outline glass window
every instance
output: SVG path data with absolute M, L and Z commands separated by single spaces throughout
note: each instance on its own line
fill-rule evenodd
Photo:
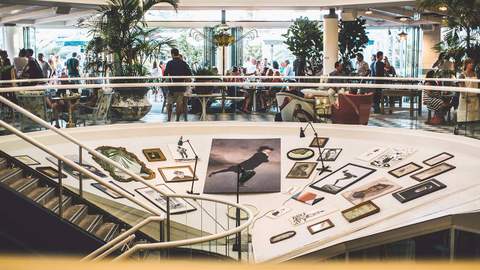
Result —
M 480 259 L 480 234 L 458 230 L 455 230 L 455 259 Z

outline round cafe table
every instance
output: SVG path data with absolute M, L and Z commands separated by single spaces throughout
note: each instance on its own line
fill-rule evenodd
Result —
M 72 95 L 68 95 L 56 97 L 53 97 L 52 100 L 57 101 L 64 101 L 67 105 L 68 121 L 66 127 L 69 128 L 75 127 L 75 123 L 73 121 L 73 104 L 75 104 L 81 97 L 82 96 L 78 94 L 74 94 Z

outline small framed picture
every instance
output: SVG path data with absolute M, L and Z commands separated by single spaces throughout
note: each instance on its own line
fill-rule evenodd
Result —
M 99 183 L 91 183 L 92 186 L 103 192 L 108 195 L 114 199 L 117 199 L 122 198 L 124 197 L 120 194 L 114 191 Z M 121 187 L 117 184 L 112 181 L 107 182 L 121 189 L 132 196 L 136 196 L 135 195 Z
M 402 190 L 392 194 L 394 198 L 395 198 L 402 203 L 406 203 L 407 202 L 418 198 L 445 188 L 446 188 L 446 185 L 442 183 L 435 179 L 432 179 L 425 181 L 418 184 Z
M 325 137 L 318 137 L 318 140 L 315 138 L 314 137 L 309 146 L 310 147 L 316 147 L 320 146 L 322 148 L 326 145 L 329 140 L 329 138 Z
M 35 165 L 40 165 L 40 163 L 31 157 L 27 155 L 20 155 L 18 156 L 14 156 L 14 158 L 15 158 L 26 165 L 30 166 Z
M 434 166 L 441 163 L 454 157 L 455 156 L 451 154 L 446 152 L 444 152 L 423 161 L 423 163 L 429 166 Z
M 145 156 L 149 162 L 155 162 L 162 161 L 166 161 L 166 158 L 160 148 L 152 148 L 148 149 L 143 149 L 142 151 Z
M 308 179 L 311 175 L 315 169 L 318 163 L 316 162 L 296 162 L 293 166 L 290 171 L 287 175 L 286 178 L 291 178 Z
M 308 148 L 298 148 L 290 150 L 287 154 L 287 157 L 292 160 L 304 160 L 312 158 L 314 156 L 314 152 L 312 149 Z
M 387 172 L 397 178 L 400 178 L 404 176 L 419 170 L 423 168 L 423 167 L 413 162 L 411 162 L 402 166 Z
M 134 190 L 154 205 L 161 209 L 162 211 L 167 212 L 167 198 L 149 187 L 145 187 L 141 188 L 138 188 Z M 196 210 L 196 208 L 191 204 L 184 199 L 175 197 L 170 198 L 170 214 L 182 214 Z M 164 184 L 156 185 L 156 187 L 166 194 L 173 194 L 174 192 L 168 186 Z
M 41 167 L 37 167 L 36 170 L 49 177 L 54 179 L 58 179 L 59 177 L 59 171 L 52 167 L 48 166 L 45 166 Z M 62 178 L 66 178 L 67 177 L 66 175 L 62 173 L 61 176 Z
M 364 185 L 344 192 L 342 196 L 352 203 L 352 204 L 357 205 L 365 201 L 368 201 L 385 195 L 401 188 L 402 187 L 384 177 Z
M 292 196 L 292 199 L 294 199 L 298 201 L 312 206 L 316 204 L 324 199 L 325 198 L 316 193 L 308 191 L 302 191 Z
M 186 165 L 188 166 L 181 166 L 163 167 L 158 169 L 162 177 L 166 183 L 175 182 L 194 181 L 198 180 L 198 177 L 194 177 L 193 175 L 193 171 L 191 167 L 191 166 Z
M 311 188 L 323 191 L 332 194 L 336 194 L 357 182 L 368 176 L 377 170 L 370 168 L 350 163 L 349 163 L 310 185 Z
M 371 201 L 367 201 L 362 203 L 348 209 L 342 211 L 342 214 L 349 223 L 354 222 L 374 214 L 378 213 L 381 209 Z
M 327 219 L 311 225 L 310 224 L 307 228 L 308 230 L 312 235 L 331 228 L 335 226 L 334 225 L 330 220 L 331 219 Z
M 340 148 L 326 148 L 322 150 L 322 157 L 323 161 L 335 161 L 338 157 L 342 151 L 342 149 Z M 320 158 L 318 158 L 317 161 L 320 161 Z
M 454 166 L 446 163 L 442 163 L 433 167 L 426 169 L 415 174 L 411 175 L 412 178 L 420 182 L 439 175 L 454 169 L 457 168 Z
M 294 231 L 288 231 L 283 233 L 270 237 L 270 243 L 272 244 L 280 242 L 286 240 L 295 236 L 296 234 L 296 232 Z

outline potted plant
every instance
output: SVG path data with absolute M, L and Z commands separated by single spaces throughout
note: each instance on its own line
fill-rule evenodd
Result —
M 318 22 L 316 21 L 311 21 L 305 17 L 300 17 L 295 20 L 286 33 L 282 36 L 286 38 L 285 43 L 296 58 L 296 69 L 295 71 L 297 76 L 312 75 L 316 74 L 322 70 L 323 64 L 323 32 Z
M 341 62 L 343 63 L 346 74 L 350 74 L 352 71 L 352 66 L 351 59 L 354 59 L 358 53 L 362 52 L 366 46 L 369 40 L 366 31 L 366 20 L 358 18 L 353 21 L 345 21 L 341 20 L 339 23 L 339 51 Z
M 147 62 L 160 56 L 165 47 L 175 45 L 171 39 L 164 39 L 159 36 L 156 28 L 148 28 L 144 16 L 154 5 L 161 3 L 167 3 L 177 9 L 178 0 L 108 0 L 106 5 L 100 7 L 99 13 L 82 24 L 89 29 L 93 38 L 87 49 L 88 60 L 87 67 L 101 75 L 124 76 L 142 77 L 148 75 L 148 71 L 145 66 Z M 129 88 L 115 88 L 111 106 L 111 115 L 114 120 L 123 120 L 132 121 L 141 119 L 150 111 L 151 105 L 146 96 L 149 89 L 145 87 L 133 87 Z M 140 83 L 144 80 L 132 80 L 112 79 L 112 83 Z

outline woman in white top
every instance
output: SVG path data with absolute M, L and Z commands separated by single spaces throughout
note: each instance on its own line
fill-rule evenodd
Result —
M 14 63 L 14 67 L 16 71 L 17 78 L 21 78 L 22 76 L 23 71 L 25 67 L 28 63 L 28 59 L 26 55 L 26 49 L 21 49 L 17 58 L 16 56 L 13 61 Z
M 460 93 L 459 104 L 457 112 L 457 122 L 472 122 L 480 120 L 480 105 L 479 94 L 473 93 L 467 93 L 464 92 Z M 466 59 L 464 65 L 464 71 L 460 77 L 460 78 L 465 79 L 477 79 L 475 72 L 474 62 L 470 59 Z M 461 83 L 463 87 L 472 88 L 478 88 L 479 84 L 476 82 L 467 81 Z

